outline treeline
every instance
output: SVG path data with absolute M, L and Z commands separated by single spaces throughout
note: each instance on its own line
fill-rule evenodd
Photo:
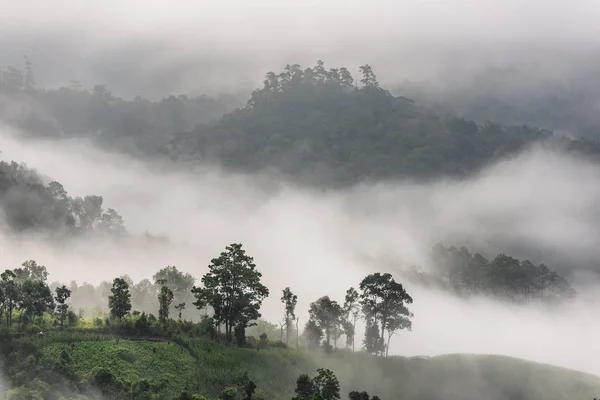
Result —
M 112 93 L 106 85 L 96 84 L 89 88 L 76 81 L 72 81 L 67 85 L 54 90 L 37 87 L 32 62 L 26 58 L 23 68 L 11 66 L 0 68 L 0 118 L 30 134 L 51 137 L 87 137 L 108 148 L 123 150 L 133 154 L 163 157 L 167 155 L 169 135 L 180 131 L 193 129 L 197 124 L 213 120 L 244 103 L 234 96 L 221 96 L 214 98 L 202 95 L 194 97 L 170 95 L 156 102 L 137 96 L 132 100 L 123 99 Z
M 502 253 L 492 259 L 488 259 L 479 253 L 472 254 L 466 247 L 445 247 L 441 244 L 436 244 L 432 249 L 430 260 L 436 273 L 432 274 L 416 271 L 405 272 L 403 276 L 422 285 L 441 287 L 463 296 L 478 295 L 485 295 L 500 299 L 506 299 L 520 304 L 533 303 L 552 305 L 560 304 L 575 299 L 576 292 L 568 280 L 544 264 L 537 265 L 528 260 L 520 260 Z
M 124 333 L 137 335 L 170 334 L 185 328 L 187 334 L 194 331 L 241 346 L 259 346 L 260 342 L 247 342 L 246 330 L 255 325 L 261 316 L 260 310 L 263 300 L 269 296 L 269 290 L 260 281 L 261 275 L 251 257 L 247 255 L 241 244 L 234 243 L 210 263 L 208 273 L 201 278 L 202 286 L 195 286 L 193 277 L 169 266 L 155 274 L 152 282 L 145 280 L 134 286 L 128 277 L 115 278 L 111 284 L 104 283 L 99 288 L 111 318 L 105 320 L 99 310 L 92 322 L 96 327 L 112 329 L 114 321 L 119 321 L 114 327 Z M 343 303 L 339 303 L 328 296 L 321 297 L 310 304 L 309 319 L 305 324 L 303 339 L 309 350 L 323 349 L 326 353 L 336 349 L 339 339 L 345 337 L 345 347 L 355 349 L 356 321 L 363 317 L 367 324 L 362 347 L 369 353 L 386 355 L 392 335 L 403 329 L 411 329 L 411 314 L 406 305 L 412 304 L 412 298 L 390 274 L 375 273 L 367 276 L 359 283 L 359 291 L 353 288 L 348 289 Z M 0 315 L 4 316 L 6 328 L 26 328 L 33 323 L 36 331 L 46 315 L 51 318 L 54 327 L 63 326 L 66 322 L 74 327 L 83 314 L 73 311 L 80 303 L 98 296 L 98 291 L 91 285 L 47 285 L 47 268 L 32 261 L 26 261 L 21 268 L 3 271 L 0 282 Z M 290 345 L 290 335 L 296 333 L 296 347 L 299 347 L 300 338 L 296 313 L 297 297 L 288 287 L 282 290 L 281 302 L 284 308 L 281 340 L 285 331 L 285 346 Z M 186 322 L 183 313 L 194 306 L 199 326 Z M 147 307 L 146 311 L 134 310 L 132 303 L 132 294 L 136 295 L 138 304 Z
M 113 208 L 103 209 L 103 197 L 94 195 L 82 197 L 70 197 L 65 189 L 60 183 L 55 181 L 45 184 L 43 178 L 35 171 L 13 161 L 9 163 L 0 161 L 0 204 L 1 218 L 12 231 L 21 232 L 32 230 L 43 231 L 56 236 L 71 234 L 80 234 L 94 232 L 101 232 L 113 235 L 123 235 L 127 234 L 122 217 Z

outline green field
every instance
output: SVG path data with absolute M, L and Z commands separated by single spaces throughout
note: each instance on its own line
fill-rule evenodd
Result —
M 600 377 L 551 366 L 503 356 L 451 355 L 438 356 L 427 360 L 412 360 L 402 357 L 381 358 L 361 353 L 338 351 L 330 355 L 275 348 L 263 350 L 243 349 L 202 338 L 161 342 L 124 340 L 108 335 L 51 332 L 43 338 L 27 337 L 17 340 L 23 345 L 39 347 L 39 365 L 50 365 L 66 353 L 70 356 L 72 368 L 78 379 L 83 381 L 99 368 L 109 370 L 119 380 L 129 386 L 145 379 L 154 385 L 153 399 L 173 399 L 184 389 L 216 399 L 223 388 L 232 385 L 234 378 L 246 371 L 258 387 L 257 393 L 267 399 L 291 399 L 297 376 L 304 372 L 313 375 L 318 367 L 331 368 L 340 380 L 343 399 L 352 390 L 365 390 L 384 399 L 429 400 L 439 399 L 450 400 L 557 400 L 592 399 L 600 393 Z

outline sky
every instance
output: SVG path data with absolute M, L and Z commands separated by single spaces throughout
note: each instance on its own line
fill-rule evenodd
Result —
M 268 70 L 281 70 L 288 62 L 313 66 L 321 58 L 330 66 L 346 66 L 354 70 L 364 63 L 372 64 L 382 83 L 390 83 L 403 79 L 431 79 L 489 63 L 533 63 L 550 69 L 571 68 L 570 61 L 598 56 L 600 5 L 599 0 L 581 0 L 573 2 L 530 0 L 368 0 L 341 1 L 335 0 L 274 1 L 208 0 L 200 2 L 183 0 L 176 3 L 164 0 L 93 1 L 85 0 L 28 1 L 14 2 L 3 0 L 0 22 L 0 65 L 21 64 L 24 53 L 33 60 L 39 82 L 52 87 L 68 84 L 71 79 L 78 80 L 88 86 L 98 83 L 108 84 L 119 94 L 131 97 L 138 93 L 152 98 L 174 93 L 246 92 L 257 85 Z

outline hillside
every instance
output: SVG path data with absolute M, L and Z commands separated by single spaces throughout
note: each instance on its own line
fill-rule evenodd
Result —
M 263 88 L 254 91 L 246 107 L 235 111 L 210 124 L 201 125 L 191 132 L 178 134 L 172 142 L 171 154 L 184 159 L 212 161 L 236 170 L 255 171 L 272 169 L 297 182 L 321 185 L 348 185 L 369 180 L 382 180 L 403 178 L 423 180 L 447 176 L 460 177 L 469 175 L 498 160 L 516 153 L 535 143 L 543 142 L 553 147 L 599 156 L 600 147 L 593 141 L 575 141 L 556 136 L 550 131 L 522 125 L 510 126 L 492 122 L 478 123 L 452 115 L 439 114 L 417 105 L 407 97 L 397 97 L 379 86 L 374 73 L 368 65 L 361 67 L 362 79 L 357 83 L 345 68 L 326 70 L 320 61 L 314 68 L 301 69 L 298 65 L 289 66 L 280 74 L 268 73 Z
M 509 125 L 513 120 L 483 113 L 473 120 L 461 117 L 474 113 L 449 112 L 442 108 L 437 111 L 418 105 L 407 97 L 394 95 L 380 86 L 371 67 L 362 65 L 360 80 L 355 79 L 346 68 L 327 68 L 320 62 L 311 69 L 289 64 L 281 73 L 268 72 L 263 86 L 252 93 L 245 107 L 231 110 L 240 103 L 239 99 L 171 96 L 157 102 L 137 98 L 132 101 L 114 96 L 107 87 L 98 84 L 89 90 L 76 86 L 47 91 L 26 80 L 33 72 L 23 73 L 14 68 L 6 68 L 0 75 L 0 118 L 30 134 L 55 137 L 85 137 L 104 147 L 155 160 L 167 160 L 194 166 L 200 163 L 216 164 L 232 170 L 246 172 L 269 171 L 296 183 L 332 187 L 346 186 L 366 181 L 394 179 L 430 179 L 467 176 L 496 161 L 519 152 L 535 143 L 543 142 L 552 147 L 584 154 L 600 160 L 600 144 L 592 140 L 572 140 L 530 125 Z M 406 93 L 416 93 L 408 87 Z
M 57 333 L 38 338 L 21 338 L 18 347 L 33 354 L 33 358 L 22 352 L 19 362 L 27 365 L 20 378 L 25 381 L 30 376 L 43 377 L 42 369 L 52 366 L 57 360 L 66 359 L 72 377 L 47 390 L 65 390 L 66 382 L 88 378 L 98 379 L 99 371 L 103 371 L 107 386 L 126 388 L 140 386 L 139 382 L 149 381 L 154 398 L 173 399 L 184 389 L 215 399 L 224 387 L 234 385 L 233 378 L 246 372 L 257 385 L 257 393 L 267 399 L 280 399 L 291 398 L 297 377 L 302 373 L 314 374 L 317 367 L 331 368 L 340 380 L 342 399 L 352 390 L 365 390 L 384 399 L 429 400 L 479 400 L 483 398 L 493 400 L 524 399 L 531 400 L 592 399 L 600 390 L 600 378 L 564 369 L 501 356 L 450 355 L 435 357 L 429 360 L 412 360 L 402 357 L 381 358 L 361 353 L 338 352 L 329 356 L 274 348 L 260 351 L 231 347 L 205 339 L 159 342 L 120 340 L 106 335 Z M 109 398 L 122 398 L 116 389 Z M 132 398 L 151 398 L 141 396 Z

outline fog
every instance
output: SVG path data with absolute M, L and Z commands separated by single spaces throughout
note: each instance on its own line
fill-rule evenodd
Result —
M 597 204 L 600 199 L 600 178 L 597 166 L 536 148 L 491 167 L 468 181 L 442 181 L 429 185 L 404 182 L 360 186 L 346 191 L 317 192 L 282 184 L 278 190 L 263 190 L 264 177 L 225 174 L 216 168 L 205 168 L 195 173 L 163 172 L 120 155 L 100 152 L 83 141 L 46 141 L 21 139 L 17 132 L 3 126 L 0 137 L 0 158 L 21 160 L 63 184 L 71 196 L 99 194 L 105 197 L 105 207 L 114 207 L 124 216 L 127 228 L 136 235 L 148 232 L 169 236 L 173 243 L 165 249 L 106 242 L 73 242 L 59 248 L 34 237 L 17 241 L 5 234 L 0 240 L 0 268 L 14 268 L 28 258 L 48 266 L 51 280 L 97 283 L 126 273 L 136 281 L 148 277 L 166 265 L 174 265 L 200 279 L 210 261 L 231 242 L 241 242 L 256 263 L 272 293 L 263 306 L 263 316 L 272 322 L 281 319 L 280 290 L 289 285 L 298 295 L 301 324 L 306 321 L 308 304 L 324 294 L 342 302 L 345 290 L 359 282 L 368 272 L 393 271 L 411 264 L 426 266 L 429 247 L 437 241 L 486 250 L 492 256 L 518 241 L 523 248 L 554 249 L 556 257 L 575 260 L 598 258 Z M 576 304 L 550 314 L 531 308 L 506 306 L 483 299 L 459 300 L 454 297 L 406 284 L 413 299 L 413 332 L 402 332 L 392 340 L 391 351 L 402 355 L 455 353 L 459 352 L 509 355 L 600 374 L 600 351 L 595 344 L 600 329 L 594 310 L 593 287 L 582 289 Z
M 222 91 L 244 93 L 255 87 L 266 71 L 279 68 L 288 63 L 313 64 L 319 57 L 331 65 L 344 65 L 355 68 L 364 63 L 373 65 L 382 83 L 390 83 L 405 79 L 444 79 L 457 73 L 486 65 L 536 65 L 537 72 L 557 77 L 556 72 L 570 71 L 598 59 L 600 3 L 594 0 L 581 0 L 576 2 L 529 0 L 405 0 L 401 2 L 386 0 L 356 0 L 351 2 L 306 0 L 244 2 L 239 0 L 179 1 L 176 6 L 166 0 L 126 1 L 110 0 L 103 2 L 67 0 L 11 2 L 3 0 L 0 22 L 0 65 L 12 64 L 21 65 L 24 53 L 33 60 L 39 82 L 44 86 L 60 86 L 75 78 L 88 86 L 97 83 L 106 83 L 118 94 L 129 96 L 139 94 L 154 97 L 172 93 L 209 93 Z

